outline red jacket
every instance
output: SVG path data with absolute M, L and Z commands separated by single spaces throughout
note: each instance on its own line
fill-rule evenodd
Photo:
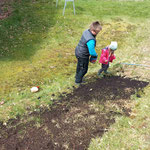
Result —
M 105 47 L 107 48 L 102 49 L 102 52 L 100 58 L 99 63 L 106 64 L 108 64 L 108 62 L 111 62 L 116 58 L 114 54 L 111 54 L 109 57 L 109 47 Z M 107 62 L 104 61 L 107 60 Z

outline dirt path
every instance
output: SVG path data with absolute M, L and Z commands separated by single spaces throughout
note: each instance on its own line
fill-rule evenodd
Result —
M 54 104 L 52 110 L 41 110 L 41 112 L 31 114 L 30 118 L 32 118 L 30 122 L 28 117 L 26 117 L 26 120 L 21 121 L 21 119 L 17 121 L 16 120 L 9 122 L 11 127 L 7 128 L 1 124 L 0 135 L 0 150 L 86 150 L 90 142 L 91 138 L 95 138 L 97 136 L 101 136 L 109 130 L 110 125 L 112 125 L 115 121 L 116 116 L 120 116 L 125 115 L 130 116 L 131 109 L 130 109 L 129 105 L 131 101 L 130 98 L 131 95 L 135 94 L 136 91 L 141 90 L 149 84 L 149 83 L 118 76 L 114 76 L 112 77 L 106 77 L 102 79 L 96 79 L 95 81 L 85 85 L 83 85 L 76 89 L 70 94 L 58 101 Z M 137 97 L 141 97 L 138 94 Z

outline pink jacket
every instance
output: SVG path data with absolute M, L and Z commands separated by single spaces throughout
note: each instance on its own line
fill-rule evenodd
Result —
M 112 53 L 109 57 L 109 47 L 105 47 L 107 48 L 102 49 L 102 52 L 100 58 L 99 63 L 106 64 L 108 64 L 108 62 L 112 62 L 115 58 L 116 59 L 115 55 L 113 54 Z M 107 60 L 107 62 L 104 61 Z

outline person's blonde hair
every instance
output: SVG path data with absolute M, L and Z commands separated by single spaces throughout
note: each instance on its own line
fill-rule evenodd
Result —
M 100 21 L 97 21 L 93 22 L 90 26 L 90 31 L 99 32 L 101 29 L 102 31 L 102 28 L 99 22 Z

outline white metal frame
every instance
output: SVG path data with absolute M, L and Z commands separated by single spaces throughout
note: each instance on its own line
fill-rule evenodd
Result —
M 65 9 L 68 1 L 73 2 L 74 16 L 75 14 L 75 7 L 74 0 L 65 0 L 65 3 L 63 11 L 63 16 L 65 13 Z M 56 0 L 56 8 L 58 5 L 58 0 Z
M 56 8 L 58 4 L 58 0 L 56 0 Z
M 75 7 L 74 0 L 65 0 L 65 3 L 63 11 L 63 15 L 64 15 L 66 6 L 68 1 L 73 2 L 74 16 L 75 14 Z M 57 1 L 58 1 L 59 0 L 57 0 Z

